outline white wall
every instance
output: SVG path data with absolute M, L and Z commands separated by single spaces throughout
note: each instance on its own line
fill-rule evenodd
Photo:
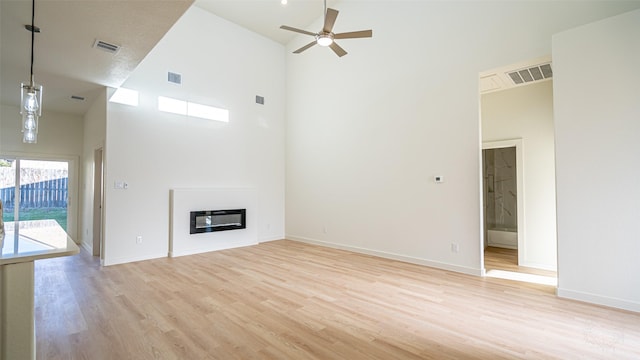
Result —
M 480 186 L 480 141 L 478 73 L 487 69 L 543 56 L 551 52 L 551 37 L 554 33 L 638 6 L 638 3 L 530 2 L 340 2 L 335 32 L 373 28 L 373 38 L 338 41 L 350 54 L 340 59 L 328 49 L 314 47 L 299 55 L 289 54 L 287 58 L 287 237 L 412 261 L 475 274 L 481 273 Z M 292 51 L 308 42 L 309 37 L 299 36 L 287 46 Z M 434 184 L 433 175 L 444 175 L 444 184 Z M 459 244 L 460 252 L 451 252 L 451 243 Z
M 82 169 L 82 174 L 80 200 L 81 204 L 80 219 L 80 234 L 81 244 L 91 252 L 93 248 L 93 222 L 94 188 L 94 150 L 104 147 L 106 127 L 107 89 L 105 88 L 96 98 L 84 117 L 84 123 Z
M 525 247 L 518 252 L 524 252 L 523 262 L 519 265 L 556 270 L 556 217 L 553 100 L 552 81 L 547 81 L 487 94 L 481 96 L 482 141 L 486 142 L 520 138 L 523 140 L 524 176 L 524 221 Z
M 83 130 L 83 121 L 81 116 L 55 112 L 44 111 L 39 122 L 39 129 L 37 143 L 33 144 L 26 144 L 22 142 L 21 123 L 21 117 L 18 106 L 0 105 L 0 127 L 2 128 L 0 142 L 0 151 L 14 153 L 25 153 L 45 155 L 46 154 L 60 156 L 80 156 L 82 152 L 83 140 L 82 136 Z
M 37 143 L 33 144 L 26 144 L 22 142 L 21 123 L 21 117 L 18 106 L 0 105 L 0 154 L 51 160 L 63 160 L 69 162 L 69 194 L 67 228 L 67 233 L 79 244 L 78 231 L 78 207 L 79 159 L 82 154 L 83 138 L 83 122 L 81 116 L 47 111 L 45 102 L 45 109 L 39 121 L 39 129 Z
M 637 69 L 640 62 L 640 10 L 632 12 L 564 32 L 553 37 L 554 87 L 557 177 L 558 259 L 559 274 L 558 295 L 632 310 L 640 311 L 640 178 L 640 74 Z
M 174 188 L 253 188 L 257 195 L 258 241 L 264 241 L 284 238 L 284 132 L 285 58 L 283 46 L 232 24 L 196 7 L 191 7 L 145 59 L 123 86 L 140 91 L 140 103 L 138 107 L 109 103 L 107 108 L 106 143 L 105 265 L 167 256 L 169 239 L 169 189 Z M 160 95 L 230 109 L 230 122 L 224 123 L 159 112 L 156 97 Z M 166 81 L 168 71 L 181 73 L 183 84 L 179 86 Z M 115 181 L 128 182 L 127 190 L 114 189 Z M 255 95 L 265 96 L 265 105 L 255 104 Z M 143 244 L 136 244 L 136 236 L 143 236 Z

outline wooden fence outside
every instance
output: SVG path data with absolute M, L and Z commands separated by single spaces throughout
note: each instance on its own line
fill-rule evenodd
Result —
M 66 208 L 68 195 L 68 177 L 31 183 L 20 186 L 20 208 Z M 15 205 L 15 187 L 0 188 L 0 197 L 6 209 L 13 209 Z

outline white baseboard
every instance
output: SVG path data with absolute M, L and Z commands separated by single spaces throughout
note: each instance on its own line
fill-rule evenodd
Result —
M 121 264 L 134 262 L 154 259 L 167 257 L 165 256 L 167 256 L 166 252 L 161 254 L 151 254 L 139 257 L 125 257 L 113 259 L 109 259 L 109 261 L 103 260 L 102 265 L 104 266 L 108 266 Z
M 304 237 L 291 235 L 287 235 L 286 239 L 317 245 L 364 254 L 415 264 L 445 270 L 472 275 L 477 276 L 482 276 L 483 270 L 434 261 L 406 256 L 398 254 L 391 253 L 369 249 L 327 242 Z
M 523 263 L 517 265 L 521 266 L 538 269 L 552 271 L 557 271 L 557 267 L 553 266 L 553 265 L 537 263 L 533 262 L 524 261 Z
M 282 235 L 278 235 L 276 236 L 271 236 L 261 237 L 257 240 L 261 243 L 264 242 L 276 241 L 279 240 L 283 240 L 286 238 Z
M 84 242 L 83 242 L 79 245 L 83 248 L 90 254 L 94 254 L 93 253 L 92 245 L 88 243 Z
M 256 242 L 242 242 L 236 243 L 232 242 L 223 243 L 219 244 L 214 248 L 206 247 L 208 248 L 199 248 L 185 249 L 178 252 L 169 252 L 168 255 L 170 257 L 175 257 L 191 255 L 199 254 L 208 252 L 225 250 L 242 247 L 250 246 L 259 244 Z
M 640 312 L 640 303 L 638 302 L 615 298 L 594 294 L 579 291 L 564 289 L 557 287 L 557 296 L 559 297 L 606 306 L 636 312 Z

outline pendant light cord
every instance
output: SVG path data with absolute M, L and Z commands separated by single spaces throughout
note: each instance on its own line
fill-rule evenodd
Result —
M 30 76 L 31 74 L 30 80 L 32 88 L 34 86 L 33 75 L 34 52 L 35 28 L 34 24 L 35 22 L 35 0 L 32 0 L 32 19 L 31 30 L 32 34 L 31 45 L 31 59 Z

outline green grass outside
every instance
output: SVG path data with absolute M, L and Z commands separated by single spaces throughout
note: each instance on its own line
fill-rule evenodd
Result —
M 67 227 L 67 208 L 36 208 L 32 209 L 20 209 L 20 220 L 35 220 L 52 219 L 56 220 L 61 227 L 66 231 Z M 14 211 L 6 212 L 6 208 L 3 214 L 3 219 L 5 222 L 10 221 L 14 221 Z

